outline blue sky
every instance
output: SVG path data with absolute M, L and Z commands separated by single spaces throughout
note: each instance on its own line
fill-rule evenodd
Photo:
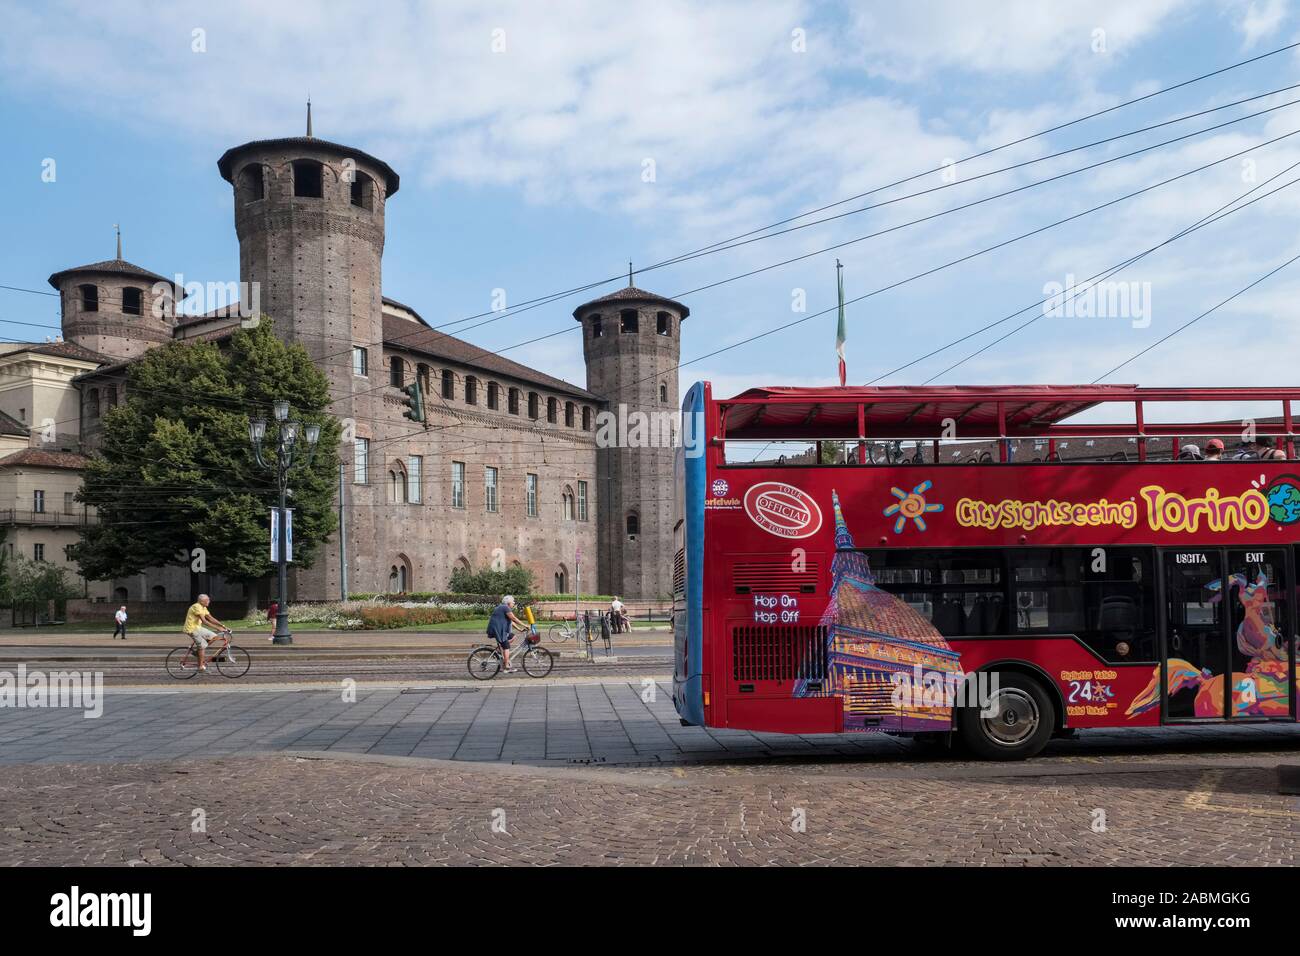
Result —
M 324 3 L 307 15 L 302 4 L 73 3 L 7 3 L 0 43 L 0 168 L 9 187 L 0 236 L 0 284 L 45 290 L 50 272 L 113 255 L 113 223 L 122 223 L 126 258 L 154 271 L 221 283 L 239 277 L 231 193 L 214 166 L 224 149 L 251 139 L 302 134 L 307 93 L 312 95 L 317 136 L 362 147 L 397 168 L 403 185 L 388 207 L 384 290 L 437 325 L 489 309 L 494 288 L 516 302 L 673 257 L 1295 41 L 1300 19 L 1285 0 L 1048 4 L 1035 2 L 807 3 Z M 834 257 L 843 259 L 852 297 L 1229 154 L 1242 157 L 849 308 L 849 381 L 865 381 L 1044 296 L 1047 284 L 1088 276 L 1167 238 L 1300 158 L 1300 136 L 1259 146 L 1300 127 L 1299 104 L 1054 183 L 688 296 L 681 384 L 709 377 L 724 394 L 752 385 L 834 383 L 833 314 L 694 363 L 690 360 L 796 318 L 796 290 L 805 290 L 809 314 L 835 305 Z M 1087 382 L 1299 251 L 1300 183 L 1163 249 L 1118 275 L 1149 295 L 1149 318 L 1048 316 L 937 381 L 950 383 Z M 1293 51 L 954 168 L 955 184 L 934 193 L 638 276 L 637 284 L 669 296 L 1299 97 L 1299 90 L 976 182 L 970 176 L 1300 81 Z M 1294 384 L 1300 263 L 1109 379 L 1152 385 Z M 498 350 L 571 325 L 576 296 L 465 333 L 475 343 Z M 44 337 L 12 321 L 57 324 L 57 299 L 0 290 L 0 337 Z M 505 355 L 582 383 L 581 342 L 573 332 Z M 920 383 L 1010 327 L 1005 326 L 884 381 Z M 950 182 L 937 172 L 873 198 L 874 202 Z M 44 160 L 56 160 L 56 181 L 41 180 Z

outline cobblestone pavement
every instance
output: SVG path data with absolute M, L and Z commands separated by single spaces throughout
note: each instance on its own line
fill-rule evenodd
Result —
M 337 689 L 278 689 L 218 681 L 163 690 L 109 691 L 97 720 L 70 709 L 0 710 L 0 860 L 17 864 L 434 863 L 728 864 L 785 863 L 1140 864 L 1294 864 L 1300 844 L 1300 800 L 1279 793 L 1277 765 L 1300 763 L 1300 727 L 1284 726 L 1097 732 L 1053 743 L 1044 756 L 1018 765 L 975 763 L 880 735 L 789 736 L 681 727 L 663 682 L 611 677 L 577 681 L 448 681 L 408 688 L 359 684 L 352 703 Z M 202 810 L 207 832 L 194 832 L 195 810 Z
M 9 767 L 0 780 L 0 858 L 11 864 L 163 865 L 168 864 L 812 864 L 1173 865 L 1294 863 L 1300 843 L 1297 798 L 1278 796 L 1276 772 L 1260 767 L 1189 770 L 1174 763 L 1101 765 L 1052 761 L 1019 765 L 816 763 L 693 765 L 636 770 L 539 767 L 401 758 L 287 755 Z

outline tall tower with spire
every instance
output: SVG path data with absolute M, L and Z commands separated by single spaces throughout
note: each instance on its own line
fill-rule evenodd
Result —
M 366 441 L 378 448 L 396 426 L 385 424 L 383 384 L 384 368 L 381 263 L 385 240 L 385 205 L 399 188 L 399 176 L 388 164 L 358 149 L 314 137 L 309 102 L 305 136 L 253 141 L 228 150 L 217 163 L 220 174 L 233 185 L 242 288 L 258 294 L 261 312 L 271 319 L 280 338 L 302 345 L 328 378 L 332 413 L 345 422 L 345 442 L 341 453 L 349 468 L 351 513 L 349 538 L 379 551 L 387 547 L 388 524 L 374 518 L 382 499 L 382 484 L 370 478 Z M 297 582 L 306 594 L 340 594 L 340 556 L 333 547 Z M 360 549 L 348 558 L 366 559 Z
M 599 553 L 597 584 L 600 593 L 654 599 L 671 594 L 673 559 L 673 479 L 675 451 L 665 430 L 680 417 L 677 367 L 680 357 L 680 330 L 690 310 L 680 303 L 634 286 L 630 266 L 628 287 L 577 307 L 573 315 L 582 325 L 588 389 L 606 400 L 606 421 L 620 423 L 616 429 L 597 429 L 597 509 Z

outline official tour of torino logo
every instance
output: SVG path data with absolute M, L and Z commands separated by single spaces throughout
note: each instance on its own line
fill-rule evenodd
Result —
M 776 536 L 788 539 L 806 538 L 816 533 L 822 525 L 822 512 L 816 501 L 803 490 L 781 482 L 763 482 L 750 487 L 744 497 L 744 509 L 752 521 L 764 530 Z

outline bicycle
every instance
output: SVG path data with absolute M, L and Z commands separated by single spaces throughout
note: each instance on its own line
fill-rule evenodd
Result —
M 551 626 L 548 632 L 548 638 L 553 643 L 564 643 L 572 637 L 576 640 L 580 639 L 589 644 L 594 643 L 595 638 L 591 632 L 575 627 L 571 627 L 565 622 L 561 621 Z
M 219 673 L 227 678 L 236 679 L 245 675 L 250 668 L 251 660 L 246 649 L 231 643 L 233 632 L 227 630 L 220 633 L 209 645 L 206 656 L 208 661 L 215 664 Z M 197 652 L 198 643 L 192 640 L 188 647 L 178 647 L 169 652 L 165 661 L 165 669 L 170 677 L 180 680 L 192 678 L 199 672 Z
M 477 680 L 490 680 L 498 674 L 504 665 L 504 659 L 500 646 L 494 643 L 477 646 L 471 651 L 467 660 L 467 667 L 471 676 Z M 525 642 L 525 647 L 520 656 L 520 663 L 523 669 L 530 677 L 539 678 L 547 676 L 553 667 L 554 659 L 550 651 L 540 645 L 540 638 L 532 641 L 531 636 Z

